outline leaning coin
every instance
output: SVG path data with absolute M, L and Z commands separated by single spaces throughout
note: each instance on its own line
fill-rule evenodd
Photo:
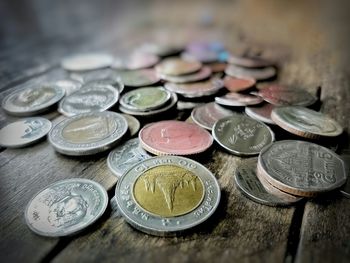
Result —
M 201 153 L 210 148 L 213 142 L 213 139 L 209 132 L 195 124 L 187 123 L 182 121 L 168 120 L 166 121 L 161 121 L 149 124 L 140 130 L 139 135 L 141 146 L 146 150 L 156 155 L 191 155 Z
M 215 211 L 219 205 L 220 197 L 220 188 L 216 179 L 210 171 L 201 164 L 190 159 L 174 156 L 163 156 L 146 159 L 130 168 L 118 181 L 115 193 L 116 200 L 120 211 L 128 223 L 139 230 L 149 234 L 162 236 L 171 235 L 184 231 L 198 225 L 208 219 Z
M 6 96 L 2 102 L 2 107 L 6 113 L 16 116 L 29 116 L 38 114 L 46 111 L 52 108 L 58 102 L 64 97 L 65 91 L 62 87 L 54 84 L 43 84 L 38 87 L 31 87 L 19 90 L 17 90 Z
M 161 80 L 160 79 L 157 75 L 153 69 L 141 69 L 143 70 L 138 70 L 118 71 L 117 73 L 120 77 L 125 86 L 134 87 L 138 87 L 149 86 L 157 83 Z
M 55 149 L 57 151 L 63 154 L 75 156 L 90 155 L 107 150 L 118 144 L 120 140 L 128 130 L 127 122 L 122 115 L 114 112 L 104 111 L 106 112 L 95 112 L 77 115 L 63 120 L 52 129 L 49 134 L 49 141 Z
M 259 68 L 264 67 L 273 66 L 273 62 L 266 60 L 260 57 L 246 57 L 240 56 L 230 55 L 228 59 L 228 63 L 243 67 L 250 68 Z
M 225 88 L 232 92 L 236 92 L 245 90 L 251 88 L 256 85 L 256 80 L 252 78 L 238 78 L 229 76 L 225 76 L 224 79 L 224 84 Z
M 112 66 L 114 69 L 125 70 L 137 70 L 147 68 L 149 68 L 153 66 L 159 62 L 159 57 L 153 54 L 146 53 L 142 52 L 136 52 L 122 58 L 116 58 Z
M 245 78 L 253 78 L 257 80 L 264 80 L 269 79 L 276 76 L 276 68 L 272 67 L 258 68 L 260 69 L 244 68 L 240 67 L 230 64 L 232 65 L 228 65 L 225 71 L 226 74 L 232 77 Z
M 270 144 L 274 139 L 274 134 L 268 126 L 261 122 L 255 120 L 243 115 L 236 114 L 232 116 L 223 118 L 217 121 L 212 129 L 212 133 L 215 140 L 224 148 L 228 151 L 232 153 L 238 155 L 243 156 L 258 155 L 261 149 L 265 146 Z
M 112 65 L 114 59 L 112 55 L 101 53 L 87 53 L 85 54 L 81 54 L 68 57 L 64 58 L 61 63 L 61 65 L 65 70 L 72 71 L 83 71 L 99 69 L 108 67 Z
M 125 142 L 109 153 L 107 160 L 108 166 L 112 173 L 118 177 L 123 175 L 129 168 L 138 163 L 142 161 L 151 157 L 139 144 L 139 138 L 135 138 Z
M 263 100 L 262 98 L 257 96 L 245 94 L 242 94 L 234 92 L 230 92 L 220 97 L 215 97 L 215 102 L 221 105 L 228 106 L 244 106 L 260 104 Z
M 11 123 L 4 127 L 0 131 L 0 146 L 10 148 L 18 148 L 27 146 L 32 144 L 43 138 L 50 130 L 52 126 L 51 122 L 45 118 L 37 117 L 33 117 L 31 118 L 27 118 Z
M 65 91 L 65 95 L 67 96 L 74 92 L 78 90 L 82 87 L 82 83 L 78 81 L 69 79 L 62 79 L 64 80 L 59 80 L 55 82 L 56 85 L 63 88 Z
M 140 128 L 140 122 L 134 117 L 130 115 L 126 114 L 122 114 L 122 115 L 126 120 L 128 124 L 128 128 L 129 130 L 130 136 L 133 136 L 138 133 L 138 132 Z
M 66 116 L 73 116 L 79 114 L 91 112 L 96 111 L 104 111 L 110 108 L 118 101 L 119 97 L 119 92 L 113 86 L 97 83 L 88 83 L 79 90 L 66 97 L 60 102 L 58 111 Z
M 246 107 L 245 109 L 245 113 L 250 117 L 256 120 L 261 121 L 265 123 L 271 124 L 275 124 L 275 123 L 271 118 L 271 113 L 275 106 L 269 103 L 265 103 L 263 104 L 258 106 L 254 106 Z
M 319 145 L 303 141 L 287 140 L 285 141 L 279 141 L 265 147 L 260 153 L 258 165 L 260 170 L 269 183 L 283 191 L 294 195 L 310 197 L 339 188 L 346 182 L 346 174 L 343 162 L 339 156 L 330 150 Z
M 159 74 L 160 78 L 166 81 L 172 82 L 175 83 L 185 83 L 201 81 L 207 79 L 211 76 L 212 72 L 210 68 L 205 66 L 204 66 L 197 72 L 189 74 L 176 76 L 172 75 L 169 75 Z
M 279 107 L 272 110 L 271 117 L 274 122 L 282 128 L 294 134 L 307 138 L 313 139 L 317 139 L 321 137 L 334 137 L 340 135 L 343 131 L 343 129 L 336 121 L 324 114 L 304 107 L 292 106 L 288 106 L 286 107 Z
M 163 75 L 177 75 L 175 76 L 193 73 L 198 71 L 201 69 L 202 65 L 200 62 L 196 61 L 188 61 L 178 58 L 168 58 L 159 63 L 155 68 L 158 74 Z
M 108 204 L 108 196 L 106 190 L 99 184 L 91 180 L 78 178 L 64 180 L 58 181 L 48 186 L 33 197 L 30 201 L 25 212 L 25 220 L 30 229 L 39 235 L 55 237 L 71 235 L 81 231 L 91 225 L 102 216 L 105 211 Z

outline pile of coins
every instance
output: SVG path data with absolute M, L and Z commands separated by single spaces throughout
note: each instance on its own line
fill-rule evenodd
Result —
M 278 72 L 274 62 L 258 57 L 232 55 L 218 42 L 193 42 L 184 47 L 146 43 L 131 53 L 117 58 L 105 53 L 80 54 L 62 59 L 61 66 L 67 73 L 67 78 L 14 91 L 3 100 L 2 107 L 6 113 L 16 116 L 32 116 L 56 108 L 65 118 L 53 127 L 50 121 L 41 117 L 28 117 L 12 123 L 0 130 L 0 145 L 4 147 L 23 147 L 38 141 L 48 135 L 48 140 L 56 151 L 67 156 L 84 156 L 110 151 L 107 160 L 108 167 L 118 179 L 113 200 L 126 221 L 136 228 L 146 233 L 163 236 L 172 235 L 194 227 L 208 219 L 216 210 L 220 201 L 220 186 L 213 173 L 195 160 L 199 154 L 204 154 L 215 145 L 234 155 L 244 157 L 259 156 L 250 160 L 231 173 L 237 186 L 243 193 L 256 202 L 267 205 L 290 205 L 303 199 L 339 189 L 346 183 L 346 174 L 343 161 L 333 151 L 314 143 L 323 138 L 337 137 L 344 131 L 337 122 L 321 113 L 308 108 L 317 101 L 317 97 L 302 89 L 276 84 L 257 85 L 259 81 L 273 79 Z M 36 233 L 47 236 L 63 236 L 77 233 L 95 222 L 104 212 L 108 204 L 107 192 L 95 181 L 77 178 L 55 182 L 41 191 L 29 202 L 25 214 L 27 224 Z M 289 140 L 276 142 L 273 130 L 303 137 L 301 141 Z M 192 110 L 187 121 L 174 120 L 170 115 L 180 108 Z M 349 197 L 349 188 L 340 190 Z

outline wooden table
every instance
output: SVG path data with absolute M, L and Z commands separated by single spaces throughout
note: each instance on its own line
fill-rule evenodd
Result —
M 245 52 L 258 53 L 278 61 L 279 69 L 277 82 L 299 86 L 315 93 L 317 88 L 321 87 L 321 111 L 331 115 L 349 131 L 350 103 L 349 24 L 348 9 L 344 3 L 293 1 L 184 1 L 177 2 L 149 1 L 122 3 L 103 1 L 56 1 L 14 1 L 2 4 L 1 18 L 0 67 L 0 99 L 13 90 L 31 84 L 64 78 L 67 74 L 59 66 L 60 59 L 65 55 L 92 50 L 105 50 L 119 55 L 145 41 L 171 39 L 176 41 L 205 40 L 218 40 L 224 42 L 229 50 L 240 53 Z M 96 157 L 72 158 L 57 154 L 46 140 L 31 147 L 20 149 L 1 149 L 0 166 L 0 213 L 1 230 L 0 261 L 5 262 L 31 262 L 44 261 L 65 262 L 88 261 L 147 262 L 217 262 L 251 261 L 274 262 L 350 262 L 350 200 L 340 196 L 336 196 L 302 202 L 296 206 L 288 208 L 279 208 L 260 205 L 249 200 L 240 193 L 234 183 L 233 176 L 236 167 L 247 160 L 229 154 L 216 146 L 203 163 L 214 173 L 222 189 L 222 198 L 219 208 L 212 218 L 194 231 L 179 237 L 165 238 L 150 236 L 134 230 L 110 206 L 98 222 L 77 236 L 61 238 L 45 238 L 32 233 L 25 224 L 24 209 L 30 198 L 41 189 L 51 183 L 61 179 L 76 177 L 88 178 L 101 183 L 112 198 L 117 180 L 107 168 L 106 155 Z M 349 142 L 346 135 L 341 139 L 339 151 L 349 160 Z M 0 121 L 1 126 L 15 119 L 2 113 Z M 56 123 L 62 118 L 56 112 L 45 115 Z M 182 112 L 178 118 L 186 120 L 190 112 Z

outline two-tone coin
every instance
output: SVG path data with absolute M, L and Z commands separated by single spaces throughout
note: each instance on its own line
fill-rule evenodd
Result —
M 139 135 L 141 146 L 146 150 L 156 155 L 191 155 L 201 153 L 210 148 L 213 142 L 213 139 L 209 132 L 195 124 L 180 121 L 170 120 L 162 121 L 149 124 L 140 130 Z
M 17 90 L 6 96 L 2 102 L 2 107 L 5 112 L 11 115 L 18 116 L 29 116 L 38 114 L 47 111 L 57 104 L 65 95 L 65 90 L 60 86 L 53 84 L 41 84 L 40 86 L 32 87 L 24 88 L 26 89 Z
M 128 125 L 128 129 L 131 137 L 138 133 L 138 132 L 140 128 L 140 122 L 133 116 L 126 114 L 122 114 L 122 115 L 126 120 Z
M 112 66 L 114 69 L 125 70 L 136 70 L 153 67 L 155 65 L 160 61 L 159 57 L 153 54 L 141 52 L 136 52 L 124 57 L 120 58 L 116 58 Z
M 217 121 L 214 126 L 212 130 L 212 134 L 215 140 L 225 149 L 231 153 L 242 156 L 248 156 L 255 155 L 259 154 L 262 149 L 267 145 L 271 144 L 274 140 L 274 134 L 270 128 L 263 123 L 250 118 L 246 116 L 242 115 L 235 114 L 235 115 L 228 117 L 223 118 Z
M 275 77 L 277 73 L 276 68 L 271 66 L 270 67 L 260 68 L 245 68 L 237 66 L 231 64 L 229 65 L 228 65 L 225 71 L 226 74 L 232 77 L 245 78 L 252 78 L 258 80 L 266 80 Z
M 259 68 L 273 66 L 274 64 L 273 62 L 263 58 L 259 57 L 249 57 L 239 56 L 233 55 L 231 54 L 228 59 L 228 63 L 233 64 L 237 66 L 248 68 Z
M 220 188 L 216 179 L 210 171 L 201 164 L 190 159 L 176 156 L 162 156 L 144 160 L 131 168 L 119 179 L 116 187 L 115 196 L 119 210 L 129 224 L 141 231 L 154 235 L 164 236 L 169 235 L 174 235 L 194 227 L 200 224 L 209 218 L 215 211 L 218 206 L 220 199 Z
M 221 105 L 228 106 L 244 106 L 260 104 L 264 100 L 260 97 L 256 96 L 247 94 L 243 94 L 234 92 L 230 92 L 220 97 L 215 97 L 215 102 Z
M 175 76 L 181 75 L 188 74 L 196 72 L 200 70 L 203 64 L 197 61 L 189 61 L 178 58 L 168 58 L 159 63 L 155 68 L 158 74 L 163 75 L 177 75 Z
M 241 91 L 254 87 L 256 83 L 256 80 L 252 78 L 240 78 L 228 76 L 225 76 L 223 82 L 224 80 L 224 84 L 225 88 L 232 92 L 237 92 Z
M 122 137 L 124 136 L 128 129 L 127 121 L 125 119 L 122 115 L 114 112 L 104 111 L 106 112 L 96 112 L 81 114 L 65 119 L 56 125 L 49 133 L 49 142 L 51 143 L 55 150 L 63 154 L 76 156 L 89 155 L 101 152 L 109 149 L 118 144 Z
M 72 79 L 63 79 L 55 82 L 55 86 L 56 85 L 64 89 L 65 91 L 65 95 L 67 96 L 74 92 L 78 90 L 82 87 L 82 83 L 76 80 Z
M 88 53 L 84 54 L 79 54 L 64 58 L 61 62 L 61 66 L 66 70 L 71 71 L 83 71 L 94 70 L 104 68 L 111 66 L 114 60 L 113 56 L 103 53 Z
M 105 211 L 108 204 L 108 196 L 106 190 L 99 184 L 91 180 L 79 178 L 73 178 L 56 182 L 48 186 L 35 195 L 30 201 L 25 211 L 25 219 L 27 224 L 31 230 L 40 235 L 53 237 L 66 236 L 78 233 L 92 224 L 102 216 Z
M 50 130 L 52 126 L 51 122 L 45 118 L 37 117 L 33 117 L 31 118 L 26 118 L 9 124 L 4 127 L 0 130 L 0 146 L 10 148 L 18 148 L 27 146 L 32 144 L 38 141 L 47 135 Z
M 197 72 L 189 74 L 183 75 L 178 75 L 180 76 L 175 75 L 171 75 L 159 74 L 160 78 L 166 81 L 172 82 L 175 83 L 183 83 L 196 82 L 201 81 L 207 79 L 211 76 L 212 72 L 210 68 L 205 66 L 204 66 Z
M 157 75 L 153 69 L 141 69 L 143 70 L 138 70 L 118 71 L 117 73 L 124 85 L 130 87 L 138 87 L 149 86 L 157 83 L 161 80 L 160 79 Z
M 271 124 L 275 124 L 275 123 L 271 118 L 271 113 L 275 106 L 269 103 L 264 103 L 264 104 L 256 106 L 253 106 L 245 107 L 245 113 L 250 117 L 256 120 L 261 121 L 265 123 Z

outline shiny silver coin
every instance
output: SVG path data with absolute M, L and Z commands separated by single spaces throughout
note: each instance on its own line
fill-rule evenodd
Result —
M 49 141 L 55 149 L 57 151 L 63 154 L 76 156 L 89 155 L 107 150 L 119 143 L 120 139 L 124 136 L 128 129 L 127 122 L 125 118 L 120 114 L 113 112 L 106 111 L 104 112 L 95 112 L 77 115 L 63 120 L 52 129 L 49 134 Z
M 106 110 L 110 108 L 118 101 L 119 97 L 119 92 L 113 86 L 97 83 L 88 83 L 79 90 L 66 97 L 59 103 L 59 107 L 58 111 L 66 116 L 73 116 L 79 114 L 97 111 L 101 112 Z
M 211 76 L 212 72 L 210 68 L 205 66 L 204 66 L 197 72 L 190 74 L 181 75 L 177 76 L 175 75 L 171 75 L 159 74 L 160 78 L 166 81 L 168 81 L 174 83 L 185 83 L 201 81 L 207 79 Z
M 78 178 L 62 180 L 50 185 L 38 193 L 32 198 L 27 206 L 25 213 L 25 219 L 27 224 L 31 230 L 40 235 L 53 237 L 66 236 L 78 233 L 92 224 L 102 216 L 106 209 L 108 202 L 108 198 L 106 190 L 99 184 L 91 180 Z
M 50 130 L 52 126 L 51 122 L 45 118 L 37 117 L 33 117 L 31 118 L 27 118 L 11 123 L 4 127 L 0 131 L 0 146 L 10 148 L 18 148 L 27 146 L 32 144 L 43 138 Z
M 64 58 L 61 62 L 61 66 L 66 70 L 71 71 L 83 71 L 94 70 L 108 67 L 112 65 L 114 59 L 112 55 L 101 53 L 88 53 L 84 54 L 79 54 Z
M 121 80 L 124 85 L 130 87 L 140 87 L 149 86 L 157 83 L 161 80 L 160 79 L 157 75 L 153 69 L 141 69 L 143 70 L 138 70 L 118 71 L 117 73 Z
M 115 175 L 119 177 L 123 175 L 129 168 L 142 161 L 151 157 L 139 144 L 139 138 L 135 138 L 125 142 L 109 153 L 107 160 L 108 167 L 112 172 Z
M 23 89 L 17 90 L 6 96 L 2 102 L 2 107 L 6 113 L 16 116 L 29 116 L 38 114 L 46 111 L 50 109 L 60 101 L 64 97 L 65 91 L 62 87 L 54 84 L 43 84 L 38 87 L 30 87 Z
M 209 170 L 199 163 L 187 158 L 174 156 L 162 156 L 144 160 L 130 168 L 118 181 L 115 193 L 116 200 L 120 211 L 128 223 L 143 232 L 159 236 L 172 235 L 191 228 L 198 225 L 208 219 L 214 212 L 218 206 L 220 199 L 220 188 L 216 179 Z
M 134 117 L 130 115 L 126 114 L 122 114 L 122 115 L 126 120 L 128 124 L 128 129 L 131 137 L 132 136 L 133 136 L 138 133 L 138 132 L 140 128 L 140 122 Z
M 264 80 L 269 79 L 275 76 L 277 72 L 276 73 L 276 68 L 272 67 L 268 67 L 256 69 L 250 68 L 245 68 L 237 66 L 230 64 L 232 65 L 228 65 L 225 71 L 226 74 L 233 77 L 253 78 L 257 80 Z
M 65 91 L 65 95 L 67 96 L 78 90 L 82 87 L 82 83 L 78 81 L 69 79 L 62 79 L 64 80 L 59 80 L 55 82 L 56 85 L 64 89 Z
M 270 128 L 263 123 L 250 118 L 246 116 L 242 115 L 235 114 L 235 115 L 228 117 L 223 118 L 217 121 L 214 126 L 212 130 L 212 134 L 214 138 L 218 143 L 220 145 L 228 151 L 234 154 L 242 156 L 248 156 L 255 155 L 259 154 L 262 149 L 267 145 L 271 144 L 274 140 L 274 134 Z

